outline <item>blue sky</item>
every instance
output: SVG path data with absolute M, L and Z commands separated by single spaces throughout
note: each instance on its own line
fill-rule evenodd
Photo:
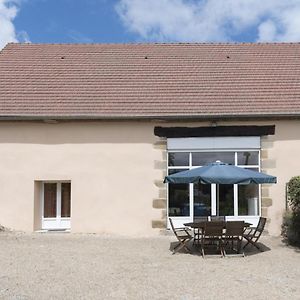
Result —
M 76 42 L 91 43 L 107 43 L 130 42 L 134 41 L 139 38 L 136 34 L 128 32 L 123 26 L 114 6 L 119 2 L 115 0 L 106 1 L 102 0 L 29 0 L 21 4 L 19 12 L 14 21 L 15 27 L 17 31 L 26 31 L 31 41 L 38 43 L 72 43 Z
M 281 42 L 300 41 L 300 0 L 168 0 L 0 0 L 0 49 L 8 42 L 57 43 L 117 43 L 140 42 Z

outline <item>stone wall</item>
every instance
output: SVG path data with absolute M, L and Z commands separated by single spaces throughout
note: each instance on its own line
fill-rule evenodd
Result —
M 271 158 L 270 152 L 271 152 L 274 145 L 274 136 L 264 136 L 262 137 L 261 138 L 261 172 L 268 174 L 272 174 L 272 173 L 276 167 L 276 160 Z M 270 207 L 273 205 L 273 200 L 270 196 L 270 191 L 271 185 L 269 184 L 263 184 L 261 187 L 261 214 L 262 216 L 267 218 L 266 229 L 267 232 L 268 227 L 272 220 L 270 219 L 269 212 Z
M 167 221 L 167 186 L 163 182 L 166 175 L 167 165 L 167 138 L 158 138 L 158 139 L 153 146 L 156 150 L 161 152 L 161 160 L 156 160 L 154 163 L 154 167 L 156 170 L 160 170 L 160 176 L 154 180 L 154 184 L 157 188 L 157 197 L 153 199 L 152 204 L 153 208 L 160 211 L 160 217 L 152 221 L 152 228 L 157 228 L 163 231 L 166 229 Z

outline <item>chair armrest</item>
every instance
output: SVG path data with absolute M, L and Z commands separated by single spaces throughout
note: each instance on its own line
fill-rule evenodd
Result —
M 180 229 L 176 229 L 176 233 L 178 234 L 183 233 L 189 236 L 192 236 L 190 232 L 192 231 L 188 228 L 178 228 Z
M 176 228 L 176 231 L 191 231 L 191 229 L 187 227 L 184 227 L 180 228 Z

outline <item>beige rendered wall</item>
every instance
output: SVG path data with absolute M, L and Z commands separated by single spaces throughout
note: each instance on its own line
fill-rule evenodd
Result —
M 71 180 L 72 190 L 71 225 L 73 232 L 89 232 L 112 233 L 127 235 L 158 235 L 165 222 L 165 200 L 166 196 L 164 186 L 161 182 L 165 174 L 166 162 L 165 140 L 155 137 L 153 133 L 154 126 L 206 126 L 211 123 L 166 123 L 144 122 L 74 122 L 53 124 L 22 122 L 1 122 L 0 127 L 0 224 L 16 230 L 32 231 L 39 228 L 39 182 L 45 180 Z M 263 213 L 269 218 L 268 231 L 273 235 L 279 234 L 282 214 L 285 207 L 285 184 L 293 175 L 300 175 L 300 161 L 298 157 L 300 146 L 300 121 L 269 121 L 267 122 L 218 122 L 218 125 L 253 125 L 276 124 L 276 135 L 261 139 L 264 150 L 262 162 L 262 169 L 278 177 L 278 184 L 264 190 L 264 197 L 268 200 Z
M 40 226 L 38 215 L 40 210 L 39 201 L 39 181 L 48 180 L 71 180 L 72 190 L 71 225 L 73 232 L 95 232 L 140 235 L 152 235 L 158 230 L 152 230 L 152 219 L 161 218 L 161 212 L 152 207 L 152 203 L 157 194 L 157 188 L 153 182 L 156 177 L 161 178 L 161 171 L 154 168 L 155 160 L 161 160 L 161 152 L 154 148 L 155 138 L 153 134 L 153 128 L 150 124 L 134 123 L 100 123 L 62 123 L 56 124 L 34 123 L 0 123 L 0 224 L 16 230 L 32 231 Z

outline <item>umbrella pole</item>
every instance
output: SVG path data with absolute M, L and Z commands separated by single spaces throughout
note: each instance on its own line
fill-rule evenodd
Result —
M 217 197 L 216 195 L 217 204 L 216 209 L 217 207 L 216 215 L 219 216 L 219 184 L 216 185 L 216 189 Z

